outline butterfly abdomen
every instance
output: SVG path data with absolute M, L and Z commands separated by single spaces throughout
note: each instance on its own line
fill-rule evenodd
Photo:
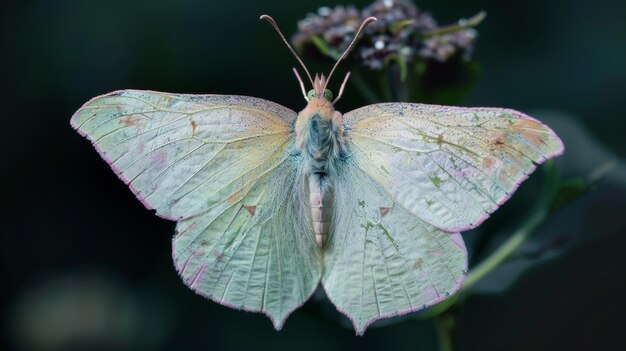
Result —
M 328 182 L 327 177 L 319 173 L 313 173 L 308 177 L 309 194 L 309 198 L 311 209 L 311 215 L 313 227 L 315 235 L 315 239 L 318 246 L 322 247 L 329 235 L 330 221 L 332 217 L 332 188 Z

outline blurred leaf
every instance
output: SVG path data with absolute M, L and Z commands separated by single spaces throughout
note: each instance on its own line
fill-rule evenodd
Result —
M 325 40 L 316 35 L 311 37 L 311 41 L 320 52 L 324 55 L 333 59 L 333 60 L 337 60 L 340 56 L 340 54 L 337 54 L 333 49 L 329 48 Z
M 411 19 L 407 19 L 403 20 L 400 20 L 392 23 L 392 24 L 389 29 L 392 34 L 396 35 L 403 29 L 409 26 L 415 22 L 415 20 Z
M 553 110 L 538 110 L 529 114 L 550 126 L 563 140 L 565 147 L 565 153 L 556 160 L 559 171 L 566 177 L 579 177 L 596 182 L 599 186 L 604 185 L 622 188 L 626 188 L 626 162 L 594 136 L 590 131 L 588 127 L 581 123 L 581 119 L 565 112 Z M 597 179 L 600 174 L 601 178 Z
M 477 26 L 486 18 L 486 11 L 482 11 L 468 19 L 461 19 L 456 23 L 444 26 L 439 27 L 433 30 L 426 32 L 420 34 L 424 38 L 428 38 L 457 32 L 461 30 Z
M 560 209 L 564 206 L 582 195 L 583 192 L 588 189 L 589 184 L 584 179 L 580 178 L 575 178 L 564 181 L 560 186 L 557 193 L 553 199 L 549 207 L 549 212 L 553 213 Z
M 531 236 L 524 241 L 508 260 L 491 271 L 470 289 L 471 294 L 497 294 L 505 291 L 514 285 L 522 276 L 563 255 L 567 254 L 570 250 L 598 237 L 604 232 L 611 230 L 598 223 L 593 237 L 584 236 L 582 222 L 591 215 L 584 204 L 594 195 L 594 189 L 612 193 L 618 196 L 626 196 L 626 183 L 620 175 L 626 175 L 624 162 L 617 162 L 615 156 L 591 136 L 586 128 L 580 124 L 576 118 L 558 112 L 544 113 L 531 114 L 554 128 L 565 144 L 565 154 L 554 161 L 556 170 L 561 174 L 565 173 L 570 178 L 566 180 L 558 180 L 554 193 L 547 204 L 549 219 Z M 493 237 L 494 242 L 501 242 L 501 235 Z M 545 192 L 541 191 L 541 198 L 545 198 Z M 571 206 L 574 201 L 581 206 Z M 504 233 L 506 229 L 495 229 Z

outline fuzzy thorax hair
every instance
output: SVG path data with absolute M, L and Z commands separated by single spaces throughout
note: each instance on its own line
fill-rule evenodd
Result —
M 305 168 L 308 174 L 315 173 L 337 174 L 335 172 L 340 158 L 347 153 L 347 142 L 344 132 L 342 114 L 335 110 L 331 102 L 323 97 L 317 96 L 310 100 L 305 109 L 300 112 L 296 124 L 296 146 L 301 153 L 305 161 Z M 315 82 L 323 83 L 321 78 Z

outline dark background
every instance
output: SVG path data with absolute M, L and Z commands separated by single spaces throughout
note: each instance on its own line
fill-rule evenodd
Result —
M 338 313 L 324 318 L 315 311 L 329 307 L 322 297 L 294 313 L 278 333 L 265 316 L 231 310 L 197 296 L 180 281 L 171 262 L 170 246 L 174 225 L 146 211 L 87 142 L 68 126 L 72 113 L 91 97 L 125 87 L 175 92 L 240 94 L 261 97 L 298 110 L 304 105 L 290 68 L 296 64 L 271 28 L 257 17 L 271 13 L 289 37 L 295 31 L 296 21 L 323 5 L 334 6 L 336 2 L 310 1 L 58 1 L 3 2 L 0 8 L 2 138 L 2 225 L 0 247 L 3 349 L 217 349 L 238 348 L 316 350 L 361 349 L 435 349 L 436 335 L 433 322 L 408 319 L 369 329 L 364 337 L 356 337 Z M 552 126 L 565 142 L 567 152 L 555 164 L 564 177 L 588 178 L 597 167 L 612 159 L 615 167 L 580 198 L 553 216 L 525 247 L 527 255 L 497 271 L 465 301 L 456 323 L 455 346 L 459 349 L 624 349 L 624 290 L 626 278 L 626 177 L 625 158 L 626 6 L 621 1 L 501 1 L 423 0 L 416 5 L 431 12 L 442 24 L 486 10 L 488 17 L 480 27 L 476 55 L 482 74 L 464 105 L 509 107 L 529 112 Z M 535 196 L 533 179 L 488 222 L 484 230 L 505 230 L 522 222 L 527 205 Z M 363 104 L 350 85 L 337 108 L 345 112 Z M 470 265 L 480 261 L 492 247 L 487 247 L 481 254 L 470 255 Z M 474 236 L 480 232 L 464 234 L 471 249 Z M 330 67 L 313 65 L 315 71 L 328 71 Z M 353 1 L 359 9 L 370 1 Z

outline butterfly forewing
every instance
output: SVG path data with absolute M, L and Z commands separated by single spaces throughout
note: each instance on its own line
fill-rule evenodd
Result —
M 360 168 L 378 182 L 398 204 L 423 220 L 441 229 L 451 232 L 466 230 L 477 226 L 515 191 L 517 187 L 535 168 L 535 164 L 562 153 L 563 145 L 551 129 L 536 120 L 516 111 L 504 109 L 478 108 L 462 108 L 404 103 L 386 103 L 363 107 L 345 114 L 344 119 L 353 150 L 352 156 Z
M 324 271 L 322 282 L 330 300 L 351 319 L 358 334 L 362 334 L 370 323 L 378 319 L 402 314 L 423 309 L 439 302 L 456 292 L 462 282 L 467 270 L 467 256 L 463 241 L 459 233 L 448 233 L 438 229 L 421 220 L 397 203 L 376 180 L 348 161 L 341 169 L 335 183 L 335 212 L 332 234 L 324 255 Z
M 296 113 L 275 103 L 252 97 L 215 95 L 188 95 L 129 90 L 111 93 L 91 100 L 75 113 L 71 122 L 76 129 L 90 140 L 124 182 L 128 184 L 139 199 L 149 208 L 155 209 L 160 216 L 175 220 L 192 216 L 207 210 L 223 197 L 236 194 L 239 189 L 254 184 L 259 173 L 284 161 L 284 147 L 291 138 L 291 127 L 296 117 Z

